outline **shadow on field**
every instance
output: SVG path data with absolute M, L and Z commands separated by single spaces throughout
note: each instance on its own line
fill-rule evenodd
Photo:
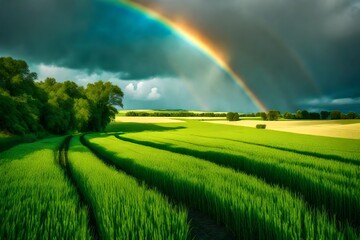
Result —
M 167 178 L 162 176 L 166 176 L 167 173 L 160 171 L 152 170 L 150 175 L 155 177 L 145 177 L 147 174 L 146 167 L 139 166 L 133 159 L 121 157 L 115 152 L 110 151 L 103 146 L 95 143 L 90 143 L 83 134 L 80 138 L 81 143 L 91 151 L 96 156 L 106 164 L 111 167 L 128 175 L 133 177 L 141 185 L 145 184 L 148 188 L 160 193 L 167 197 L 172 204 L 186 207 L 188 215 L 188 221 L 190 225 L 190 239 L 197 240 L 210 240 L 214 239 L 221 240 L 225 240 L 236 239 L 236 236 L 231 231 L 227 229 L 223 223 L 219 222 L 213 217 L 209 216 L 207 213 L 200 210 L 195 206 L 181 198 L 177 197 L 176 188 L 164 188 L 164 186 L 158 185 L 157 179 Z M 88 138 L 100 138 L 98 136 Z M 101 137 L 106 137 L 105 135 Z
M 186 128 L 185 126 L 167 127 L 155 124 L 143 123 L 126 123 L 121 122 L 117 123 L 113 123 L 108 126 L 105 131 L 108 132 L 117 132 L 132 133 L 150 131 L 154 131 L 158 132 L 165 131 L 177 130 Z
M 218 139 L 220 139 L 235 142 L 242 143 L 250 145 L 259 146 L 278 150 L 304 155 L 320 158 L 327 160 L 331 160 L 346 163 L 348 163 L 360 166 L 360 161 L 358 160 L 346 158 L 343 157 L 338 155 L 325 154 L 321 153 L 306 151 L 294 149 L 283 147 L 277 146 L 273 146 L 265 144 L 251 142 L 239 140 L 228 138 L 224 138 L 218 137 Z M 210 138 L 212 139 L 214 137 L 209 137 L 198 135 L 194 135 L 194 136 L 206 138 Z
M 0 152 L 6 151 L 7 150 L 20 144 L 27 143 L 31 143 L 37 141 L 38 139 L 34 136 L 28 135 L 30 136 L 16 136 L 1 138 L 0 136 Z
M 357 212 L 351 203 L 354 201 L 354 196 L 348 195 L 340 197 L 345 204 L 339 205 L 334 201 L 329 201 L 328 196 L 331 196 L 335 194 L 332 189 L 326 186 L 320 187 L 318 183 L 306 178 L 298 177 L 299 181 L 294 178 L 294 174 L 281 166 L 281 164 L 275 164 L 265 161 L 257 161 L 241 155 L 235 155 L 213 151 L 203 151 L 175 146 L 171 144 L 156 143 L 147 141 L 143 141 L 125 137 L 116 134 L 115 137 L 121 140 L 137 144 L 155 148 L 175 153 L 191 156 L 239 171 L 249 174 L 261 179 L 269 184 L 275 184 L 281 187 L 284 187 L 295 194 L 301 194 L 305 201 L 311 206 L 319 209 L 320 211 L 325 208 L 329 213 L 340 221 L 347 223 L 349 223 L 357 228 L 360 224 Z
M 55 144 L 51 142 L 55 140 L 54 139 L 58 138 L 60 139 L 62 137 L 49 137 L 51 138 L 47 138 L 40 140 L 36 140 L 31 139 L 31 142 L 29 139 L 29 142 L 21 140 L 12 144 L 9 145 L 5 144 L 5 146 L 10 148 L 5 149 L 5 147 L 3 148 L 0 147 L 0 164 L 2 164 L 16 160 L 17 161 L 27 161 L 27 157 L 30 155 L 33 155 L 37 153 L 37 151 L 48 150 L 50 150 L 54 152 L 54 161 L 57 161 L 56 157 L 57 155 L 58 149 L 53 145 Z M 2 144 L 1 140 L 0 142 L 0 146 Z
M 156 143 L 147 141 L 137 140 L 130 138 L 124 137 L 118 133 L 115 137 L 121 140 L 159 149 L 164 150 L 175 153 L 187 155 L 191 156 L 212 162 L 226 167 L 230 167 L 242 171 L 246 171 L 247 169 L 244 163 L 252 162 L 254 161 L 244 156 L 228 154 L 229 153 L 222 153 L 214 151 L 201 151 L 193 149 L 175 146 L 176 145 L 165 143 Z

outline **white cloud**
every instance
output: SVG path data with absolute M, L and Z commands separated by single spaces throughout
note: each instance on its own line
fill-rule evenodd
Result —
M 120 78 L 126 74 L 122 73 L 116 73 L 108 72 L 104 71 L 92 72 L 91 73 L 86 70 L 81 70 L 62 67 L 51 65 L 40 64 L 32 67 L 32 70 L 38 73 L 38 79 L 43 80 L 49 77 L 55 78 L 57 81 L 62 82 L 68 80 L 73 81 L 80 85 L 84 85 L 95 82 L 99 80 L 108 81 L 116 83 L 122 79 Z
M 125 87 L 124 92 L 126 95 L 130 96 L 134 99 L 142 99 L 146 97 L 146 93 L 144 88 L 144 84 L 143 82 L 139 82 L 137 83 L 130 83 Z
M 160 98 L 161 96 L 159 93 L 158 87 L 155 86 L 154 81 L 150 80 L 148 81 L 132 82 L 127 85 L 124 90 L 125 96 L 129 96 L 133 99 L 138 100 L 156 100 Z
M 346 105 L 360 104 L 360 97 L 352 98 L 336 98 L 332 99 L 327 97 L 324 97 L 322 98 L 309 99 L 304 102 L 304 103 L 310 106 L 323 105 L 333 106 Z
M 346 98 L 334 99 L 330 102 L 334 105 L 343 105 L 356 104 L 360 104 L 360 97 L 358 98 Z
M 156 100 L 160 98 L 161 96 L 158 92 L 158 88 L 154 87 L 154 89 L 153 87 L 147 97 L 148 100 Z

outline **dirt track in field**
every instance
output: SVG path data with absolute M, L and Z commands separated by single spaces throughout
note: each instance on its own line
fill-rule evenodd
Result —
M 360 139 L 360 123 L 356 123 L 346 124 L 348 120 L 338 121 L 318 121 L 320 120 L 314 121 L 267 121 L 245 120 L 236 122 L 222 121 L 209 121 L 209 123 L 222 124 L 240 126 L 251 127 L 255 128 L 257 124 L 266 124 L 266 129 L 281 131 L 303 134 L 333 137 L 355 139 Z

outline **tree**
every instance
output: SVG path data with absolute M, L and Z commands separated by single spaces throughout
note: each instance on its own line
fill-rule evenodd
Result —
M 10 57 L 0 57 L 0 87 L 6 91 L 12 96 L 18 96 L 25 93 L 32 96 L 35 92 L 35 86 L 34 81 L 37 77 L 37 74 L 33 72 L 30 72 L 29 68 L 26 62 L 22 60 L 16 60 Z
M 274 110 L 270 110 L 267 115 L 267 120 L 274 121 L 279 119 L 280 113 L 279 111 Z
M 228 112 L 226 118 L 227 116 L 227 120 L 230 121 L 239 121 L 239 114 L 236 112 Z
M 329 118 L 330 114 L 330 112 L 326 111 L 322 111 L 320 112 L 321 118 L 321 119 L 325 120 Z
M 75 99 L 74 103 L 75 123 L 76 129 L 79 131 L 86 131 L 89 129 L 88 122 L 89 124 L 90 115 L 91 107 L 90 109 L 90 104 L 88 100 L 83 98 L 78 98 L 80 99 Z
M 284 113 L 284 118 L 287 119 L 294 119 L 295 117 L 295 115 L 289 112 L 285 112 L 287 113 Z
M 37 76 L 36 73 L 30 72 L 29 68 L 26 62 L 22 60 L 16 60 L 10 57 L 0 57 L 0 109 L 0 131 L 18 134 L 25 134 L 31 132 L 41 131 L 42 128 L 39 122 L 39 115 L 43 100 L 43 96 L 36 86 L 34 82 Z
M 228 112 L 227 115 L 227 117 L 226 117 L 228 121 L 232 121 L 234 114 L 233 112 Z
M 89 126 L 89 130 L 98 131 L 102 131 L 111 120 L 114 119 L 117 112 L 116 106 L 123 107 L 122 101 L 124 94 L 118 86 L 114 85 L 109 82 L 98 81 L 98 82 L 92 84 L 88 84 L 86 89 L 85 94 L 90 103 L 91 109 L 90 113 Z
M 334 120 L 339 119 L 341 119 L 341 112 L 339 111 L 332 111 L 330 114 L 330 119 Z
M 41 88 L 47 93 L 48 99 L 45 107 L 41 116 L 41 122 L 45 129 L 50 132 L 56 134 L 63 134 L 71 130 L 75 130 L 74 104 L 74 98 L 79 96 L 76 95 L 78 86 L 74 83 L 69 81 L 62 83 L 58 83 L 55 79 L 51 78 L 47 78 L 44 82 L 41 82 L 37 85 Z
M 105 83 L 101 81 L 88 85 L 87 90 L 79 86 L 74 82 L 70 81 L 66 81 L 62 83 L 58 82 L 53 78 L 48 78 L 44 81 L 35 83 L 36 73 L 30 72 L 27 63 L 22 60 L 16 60 L 9 57 L 4 58 L 0 58 L 0 131 L 18 134 L 34 133 L 45 130 L 54 134 L 63 134 L 69 131 L 83 131 L 94 130 L 98 131 L 103 130 L 108 123 L 114 118 L 117 111 L 116 106 L 122 107 L 122 103 L 123 93 L 119 87 L 108 82 Z
M 357 118 L 357 114 L 354 112 L 350 112 L 347 114 L 347 118 L 350 119 L 356 119 Z
M 309 115 L 309 119 L 315 120 L 319 120 L 320 118 L 320 114 L 316 112 L 310 112 Z
M 260 115 L 263 120 L 266 120 L 267 118 L 267 114 L 264 112 L 260 112 Z
M 298 119 L 302 119 L 302 110 L 297 110 L 296 115 L 295 113 L 295 118 Z
M 296 113 L 296 119 L 310 119 L 310 116 L 308 111 L 306 110 L 298 110 Z

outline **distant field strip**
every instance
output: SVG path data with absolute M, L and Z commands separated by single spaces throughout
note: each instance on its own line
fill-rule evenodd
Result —
M 76 191 L 68 180 L 55 159 L 56 154 L 59 147 L 64 138 L 52 138 L 29 144 L 22 144 L 0 154 L 0 217 L 1 221 L 0 228 L 0 239 L 91 239 L 90 231 L 88 228 L 88 220 L 87 211 L 79 203 L 79 199 Z
M 175 123 L 184 122 L 181 120 L 179 120 L 166 117 L 125 117 L 117 116 L 115 119 L 116 122 L 123 122 L 142 123 Z
M 336 137 L 343 138 L 360 139 L 360 121 L 356 120 L 346 120 L 338 121 L 332 120 L 326 121 L 326 120 L 291 121 L 254 121 L 251 120 L 247 121 L 240 121 L 236 122 L 222 121 L 209 121 L 209 123 L 221 124 L 239 126 L 254 127 L 258 124 L 267 124 L 267 129 L 281 131 L 303 134 L 315 135 L 320 136 Z M 347 125 L 347 122 L 352 123 Z
M 335 161 L 313 157 L 295 153 L 237 142 L 224 141 L 216 138 L 204 138 L 192 136 L 190 137 L 177 133 L 171 133 L 167 132 L 166 134 L 145 132 L 147 133 L 139 133 L 122 135 L 118 135 L 118 138 L 127 141 L 173 152 L 193 156 L 249 173 L 264 179 L 268 182 L 279 184 L 288 188 L 296 193 L 301 193 L 310 204 L 321 209 L 325 206 L 328 211 L 331 215 L 335 214 L 340 220 L 349 221 L 356 226 L 360 226 L 360 221 L 359 217 L 360 211 L 360 167 Z
M 265 131 L 257 129 L 244 127 L 225 125 L 215 124 L 200 122 L 189 121 L 181 126 L 188 126 L 188 128 L 180 132 L 177 133 L 188 136 L 190 138 L 194 136 L 213 139 L 228 140 L 238 141 L 256 145 L 262 145 L 283 150 L 303 152 L 306 152 L 306 155 L 311 155 L 333 160 L 339 160 L 345 162 L 360 163 L 360 140 L 354 139 L 345 139 L 316 136 L 291 133 L 276 131 Z
M 111 160 L 126 172 L 145 181 L 150 185 L 155 186 L 178 200 L 207 213 L 224 224 L 236 234 L 239 239 L 350 239 L 358 237 L 351 228 L 345 227 L 341 230 L 337 229 L 334 223 L 319 211 L 310 209 L 305 202 L 279 187 L 269 185 L 254 177 L 190 156 L 170 152 L 117 139 L 113 136 L 99 135 L 87 135 L 86 139 L 96 151 Z
M 181 208 L 173 206 L 162 196 L 158 193 L 138 184 L 136 180 L 108 166 L 92 154 L 86 147 L 82 145 L 78 136 L 72 139 L 68 154 L 69 163 L 71 171 L 77 183 L 93 208 L 102 239 L 187 239 L 189 231 L 189 227 L 187 221 L 187 214 L 185 210 Z

